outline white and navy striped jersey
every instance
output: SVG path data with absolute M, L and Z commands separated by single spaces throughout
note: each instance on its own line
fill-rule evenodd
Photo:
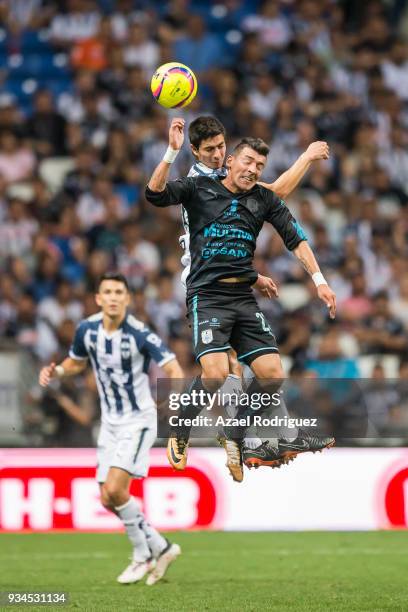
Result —
M 99 313 L 79 322 L 69 354 L 72 359 L 77 360 L 90 359 L 94 372 L 101 403 L 101 422 L 113 425 L 131 422 L 139 417 L 141 411 L 154 410 L 156 406 L 149 386 L 148 369 L 151 358 L 161 367 L 176 357 L 164 344 L 160 338 L 143 323 L 130 314 L 126 315 L 119 329 L 110 334 L 103 328 L 103 313 Z
M 181 283 L 186 290 L 186 280 L 189 274 L 191 265 L 190 242 L 188 216 L 187 212 L 183 206 L 181 206 L 182 219 L 184 230 L 184 234 L 179 239 L 179 243 L 184 252 L 181 258 L 181 262 L 184 267 L 181 277 Z M 201 162 L 197 162 L 191 167 L 187 176 L 190 177 L 203 176 L 207 176 L 211 178 L 215 178 L 218 176 L 226 176 L 227 172 L 226 168 L 221 168 L 216 170 L 208 167 Z

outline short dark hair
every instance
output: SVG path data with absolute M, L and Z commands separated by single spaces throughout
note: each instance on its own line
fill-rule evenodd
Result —
M 129 285 L 127 280 L 125 276 L 119 273 L 115 272 L 107 272 L 102 275 L 99 279 L 97 287 L 98 292 L 103 281 L 109 280 L 110 281 L 114 281 L 123 283 L 127 290 L 128 292 L 129 290 Z
M 246 137 L 241 139 L 239 143 L 235 146 L 232 152 L 233 155 L 239 154 L 242 149 L 248 147 L 254 150 L 259 154 L 265 156 L 269 155 L 269 146 L 260 138 L 256 138 Z
M 226 136 L 226 131 L 224 126 L 219 120 L 212 116 L 200 116 L 190 123 L 188 132 L 190 142 L 194 147 L 198 149 L 203 140 L 220 135 Z

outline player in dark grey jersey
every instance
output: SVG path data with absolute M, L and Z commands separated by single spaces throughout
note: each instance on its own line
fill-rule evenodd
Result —
M 192 166 L 187 176 L 208 176 L 212 178 L 226 178 L 227 170 L 224 165 L 226 154 L 226 131 L 224 126 L 216 117 L 209 115 L 204 115 L 196 118 L 189 124 L 188 135 L 192 153 L 196 161 Z M 307 148 L 295 161 L 292 166 L 271 183 L 260 183 L 265 187 L 284 199 L 293 192 L 313 162 L 329 158 L 329 147 L 326 141 L 314 141 Z M 235 481 L 239 482 L 243 481 L 243 458 L 240 445 L 220 433 L 218 440 L 225 450 L 227 457 L 226 465 Z M 232 348 L 228 352 L 229 368 L 230 372 L 224 384 L 219 391 L 227 399 L 232 392 L 238 398 L 244 391 L 242 384 L 242 365 L 238 362 L 236 353 Z M 182 285 L 186 289 L 186 279 L 190 272 L 191 261 L 189 243 L 188 213 L 181 206 L 184 232 L 179 241 L 184 251 L 181 261 L 184 268 L 181 278 Z M 258 274 L 258 278 L 252 287 L 269 298 L 278 297 L 278 290 L 272 279 Z M 252 432 L 243 442 L 243 446 L 247 449 L 245 455 L 245 462 L 249 467 L 252 463 L 254 454 L 250 449 L 256 449 L 262 444 L 262 440 Z M 223 405 L 230 416 L 236 412 L 236 407 L 227 403 Z M 286 459 L 282 458 L 271 467 L 280 467 L 282 463 L 287 463 Z M 282 417 L 287 414 L 286 407 L 282 405 Z M 282 435 L 287 432 L 283 428 Z
M 260 311 L 250 287 L 258 277 L 252 266 L 257 237 L 265 221 L 270 222 L 279 233 L 288 249 L 294 252 L 316 284 L 318 295 L 330 309 L 330 316 L 335 317 L 335 296 L 322 275 L 302 229 L 282 200 L 258 183 L 269 149 L 261 139 L 243 139 L 227 159 L 228 175 L 222 179 L 212 179 L 207 177 L 185 178 L 167 182 L 170 165 L 181 147 L 184 139 L 184 120 L 174 119 L 170 129 L 170 146 L 163 160 L 153 173 L 146 191 L 146 199 L 158 207 L 182 203 L 188 215 L 190 235 L 191 270 L 187 280 L 187 300 L 192 327 L 195 354 L 202 367 L 202 376 L 196 383 L 196 388 L 211 390 L 221 385 L 229 373 L 227 352 L 231 346 L 237 351 L 239 359 L 249 365 L 255 374 L 254 389 L 258 380 L 280 382 L 284 376 L 275 338 L 265 315 Z M 170 439 L 169 444 L 174 463 L 182 470 L 187 460 L 188 436 L 184 434 Z M 333 438 L 319 439 L 304 434 L 299 449 L 316 450 L 333 444 Z M 285 439 L 280 448 L 262 449 L 263 465 L 267 465 L 267 452 L 271 462 L 276 455 L 285 451 Z M 209 320 L 217 320 L 218 326 L 204 325 Z M 290 440 L 290 448 L 296 447 L 295 440 Z

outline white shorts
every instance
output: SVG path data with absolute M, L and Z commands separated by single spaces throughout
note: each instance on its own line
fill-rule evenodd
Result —
M 147 475 L 149 467 L 149 452 L 157 436 L 157 428 L 156 411 L 136 421 L 128 424 L 114 425 L 102 424 L 97 442 L 97 467 L 96 478 L 99 483 L 105 483 L 110 466 L 120 468 L 127 472 L 135 478 L 142 478 Z

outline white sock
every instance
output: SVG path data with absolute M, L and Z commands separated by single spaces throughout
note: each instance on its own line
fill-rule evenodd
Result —
M 237 413 L 239 405 L 239 398 L 243 391 L 241 378 L 238 376 L 233 374 L 229 374 L 226 379 L 224 383 L 219 390 L 220 395 L 223 399 L 223 407 L 229 417 L 234 418 Z M 228 398 L 231 398 L 231 402 L 228 401 Z
M 244 442 L 244 444 L 247 448 L 254 449 L 258 447 L 262 444 L 262 440 L 258 437 L 248 437 L 250 438 L 245 437 Z
M 143 518 L 143 520 L 140 525 L 144 532 L 147 540 L 148 545 L 154 558 L 158 558 L 163 551 L 168 545 L 168 541 L 153 527 Z
M 144 517 L 135 498 L 131 496 L 129 500 L 124 504 L 115 508 L 120 518 L 123 523 L 128 537 L 133 547 L 133 557 L 134 561 L 144 562 L 151 557 L 152 553 L 148 544 L 146 534 L 141 526 L 144 520 Z

